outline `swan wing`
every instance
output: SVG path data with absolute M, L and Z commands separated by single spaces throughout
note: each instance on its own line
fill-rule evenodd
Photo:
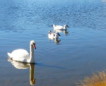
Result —
M 57 25 L 54 27 L 54 31 L 55 30 L 63 29 L 63 26 L 59 25 Z
M 51 39 L 55 38 L 54 37 L 54 34 L 52 33 L 50 34 L 48 34 L 48 38 Z
M 30 57 L 28 52 L 26 50 L 22 49 L 18 49 L 13 51 L 11 52 L 13 53 L 8 53 L 8 56 L 12 59 L 16 61 L 26 62 L 29 58 Z

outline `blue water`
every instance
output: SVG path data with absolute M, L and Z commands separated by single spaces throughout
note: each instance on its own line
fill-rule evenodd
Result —
M 104 71 L 106 68 L 106 52 L 105 54 L 106 48 L 106 4 L 105 0 L 55 0 L 4 0 L 6 1 L 2 0 L 0 2 L 0 86 L 30 86 L 29 81 L 29 71 L 28 69 L 24 70 L 20 70 L 15 68 L 10 62 L 8 62 L 7 52 L 10 52 L 15 49 L 20 48 L 25 48 L 23 49 L 29 50 L 29 41 L 33 39 L 34 40 L 36 41 L 37 48 L 35 52 L 35 59 L 36 63 L 35 68 L 35 74 L 36 82 L 35 86 L 76 86 L 76 82 L 77 83 L 85 77 L 90 75 L 93 73 L 100 71 Z M 61 38 L 60 36 L 61 41 L 57 44 L 54 42 L 49 40 L 47 36 L 49 30 L 52 30 L 52 24 L 58 24 L 62 25 L 67 24 L 69 25 L 68 32 L 68 34 L 61 33 Z

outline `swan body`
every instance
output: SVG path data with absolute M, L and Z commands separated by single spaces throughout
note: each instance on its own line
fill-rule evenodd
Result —
M 52 40 L 57 39 L 59 38 L 60 34 L 56 32 L 49 31 L 48 36 L 48 38 Z
M 28 53 L 28 51 L 24 49 L 18 49 L 14 50 L 10 53 L 7 53 L 10 59 L 14 60 L 15 61 L 23 62 L 28 63 L 34 63 L 35 62 L 34 59 L 34 53 L 35 43 L 33 39 L 31 42 L 30 40 L 30 53 Z
M 59 25 L 55 25 L 53 24 L 54 31 L 55 30 L 67 30 L 68 26 L 69 25 L 62 25 L 64 26 Z
M 11 52 L 13 53 L 8 53 L 8 56 L 12 59 L 16 61 L 21 61 L 25 62 L 29 59 L 30 55 L 29 55 L 28 51 L 27 51 L 23 49 L 17 49 L 13 51 Z

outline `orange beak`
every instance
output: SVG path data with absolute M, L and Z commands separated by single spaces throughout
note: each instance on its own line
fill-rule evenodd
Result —
M 33 43 L 33 48 L 37 49 L 36 48 L 36 45 L 34 44 Z

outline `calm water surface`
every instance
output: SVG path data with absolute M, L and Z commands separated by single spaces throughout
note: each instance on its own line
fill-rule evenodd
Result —
M 35 54 L 36 58 L 35 59 L 36 63 L 35 68 L 35 74 L 36 82 L 35 86 L 76 86 L 76 82 L 77 83 L 85 77 L 90 75 L 93 73 L 106 70 L 106 1 L 104 0 L 61 0 L 47 0 L 1 0 L 0 3 L 0 86 L 30 86 L 29 77 L 29 69 L 18 69 L 13 66 L 10 62 L 8 62 L 7 52 L 10 52 L 15 49 L 19 48 L 23 48 L 29 50 L 29 41 L 33 39 L 34 40 L 36 41 L 37 47 Z M 68 34 L 61 33 L 61 38 L 60 36 L 61 41 L 57 44 L 52 41 L 48 40 L 47 33 L 48 35 L 48 31 L 53 29 L 51 24 L 58 24 L 62 25 L 67 24 L 71 27 L 68 28 Z

